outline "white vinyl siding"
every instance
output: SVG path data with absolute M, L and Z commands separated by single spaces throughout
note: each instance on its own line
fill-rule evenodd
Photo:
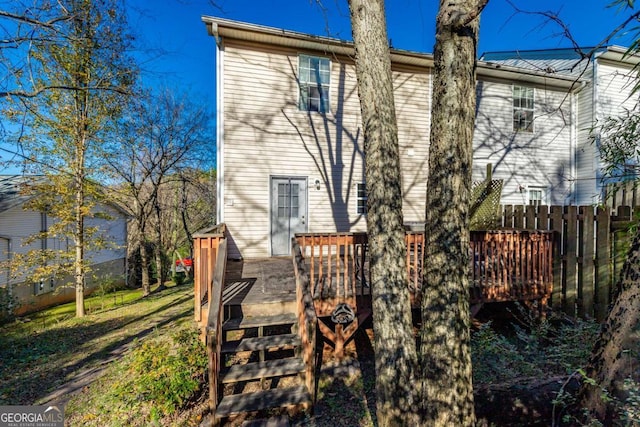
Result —
M 301 112 L 298 107 L 298 84 L 295 74 L 298 57 L 302 53 L 292 49 L 259 46 L 227 39 L 224 51 L 224 186 L 225 197 L 223 203 L 225 222 L 232 240 L 230 257 L 254 257 L 269 256 L 270 215 L 269 176 L 292 176 L 305 177 L 311 182 L 320 181 L 320 189 L 310 185 L 308 191 L 308 232 L 366 231 L 366 217 L 355 214 L 356 183 L 364 181 L 364 147 L 354 65 L 349 58 L 336 56 L 331 59 L 330 94 L 331 116 Z M 422 221 L 424 217 L 424 200 L 426 192 L 428 141 L 430 121 L 429 71 L 420 69 L 394 69 L 393 73 L 399 134 L 403 189 L 405 193 L 404 209 L 406 221 Z
M 536 116 L 541 117 L 537 124 L 535 133 L 523 132 L 511 132 L 513 116 L 512 87 L 510 82 L 479 81 L 477 87 L 477 109 L 474 141 L 473 180 L 485 179 L 486 164 L 493 164 L 493 179 L 503 179 L 502 204 L 526 204 L 528 194 L 523 189 L 530 185 L 548 188 L 549 204 L 562 204 L 571 192 L 571 125 L 570 120 L 571 98 L 566 96 L 566 92 L 535 87 Z

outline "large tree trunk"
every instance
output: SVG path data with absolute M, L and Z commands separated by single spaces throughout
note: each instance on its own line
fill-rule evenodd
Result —
M 637 230 L 623 267 L 614 303 L 602 327 L 593 349 L 586 372 L 588 378 L 595 381 L 585 381 L 580 392 L 580 407 L 589 409 L 591 415 L 595 416 L 607 425 L 611 424 L 617 413 L 616 402 L 624 401 L 627 396 L 623 386 L 624 380 L 633 374 L 638 372 L 638 353 L 640 318 L 640 230 Z M 617 398 L 608 402 L 603 399 L 604 391 L 611 397 Z
M 383 0 L 349 0 L 353 35 L 356 52 L 356 71 L 365 145 L 365 173 L 368 202 L 367 222 L 373 302 L 373 318 L 376 378 L 377 414 L 379 425 L 416 425 L 416 410 L 414 373 L 416 368 L 416 356 L 405 260 L 406 248 L 404 235 L 398 139 L 393 90 L 390 55 L 387 38 Z
M 421 347 L 420 353 L 423 385 L 422 413 L 424 418 L 421 424 L 432 426 L 471 426 L 475 424 L 470 351 L 470 316 L 468 303 L 469 215 L 469 199 L 472 165 L 472 145 L 476 99 L 475 60 L 480 12 L 488 0 L 441 0 L 437 18 L 436 41 L 434 52 L 434 73 L 428 180 L 426 202 L 426 242 L 422 312 Z

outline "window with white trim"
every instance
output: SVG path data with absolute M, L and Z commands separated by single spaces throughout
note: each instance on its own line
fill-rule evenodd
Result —
M 530 186 L 528 189 L 528 205 L 538 206 L 547 204 L 546 195 L 547 191 L 546 187 L 538 187 Z
M 535 129 L 533 124 L 535 107 L 534 102 L 534 89 L 530 87 L 517 86 L 513 86 L 513 128 L 514 132 L 528 132 L 532 133 Z
M 329 112 L 330 63 L 328 58 L 317 57 L 305 55 L 299 55 L 299 66 L 298 71 L 299 89 L 299 110 L 306 111 Z
M 356 183 L 356 214 L 366 215 L 367 211 L 367 198 L 366 187 L 365 183 Z

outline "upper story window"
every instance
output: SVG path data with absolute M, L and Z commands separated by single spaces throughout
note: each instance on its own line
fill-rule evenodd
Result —
M 299 110 L 306 111 L 329 112 L 330 63 L 329 59 L 304 55 L 299 55 L 299 67 L 298 74 L 300 89 Z
M 534 104 L 534 89 L 530 87 L 513 86 L 513 130 L 516 132 L 533 132 L 534 130 L 533 122 L 535 109 Z
M 366 215 L 367 211 L 367 196 L 366 187 L 365 183 L 356 183 L 356 202 L 357 200 L 356 209 L 356 213 L 359 214 Z

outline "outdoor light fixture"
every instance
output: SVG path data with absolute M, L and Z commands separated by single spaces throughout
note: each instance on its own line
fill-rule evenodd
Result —
M 320 190 L 321 188 L 321 183 L 319 179 L 317 179 L 316 178 L 315 183 L 316 190 Z

